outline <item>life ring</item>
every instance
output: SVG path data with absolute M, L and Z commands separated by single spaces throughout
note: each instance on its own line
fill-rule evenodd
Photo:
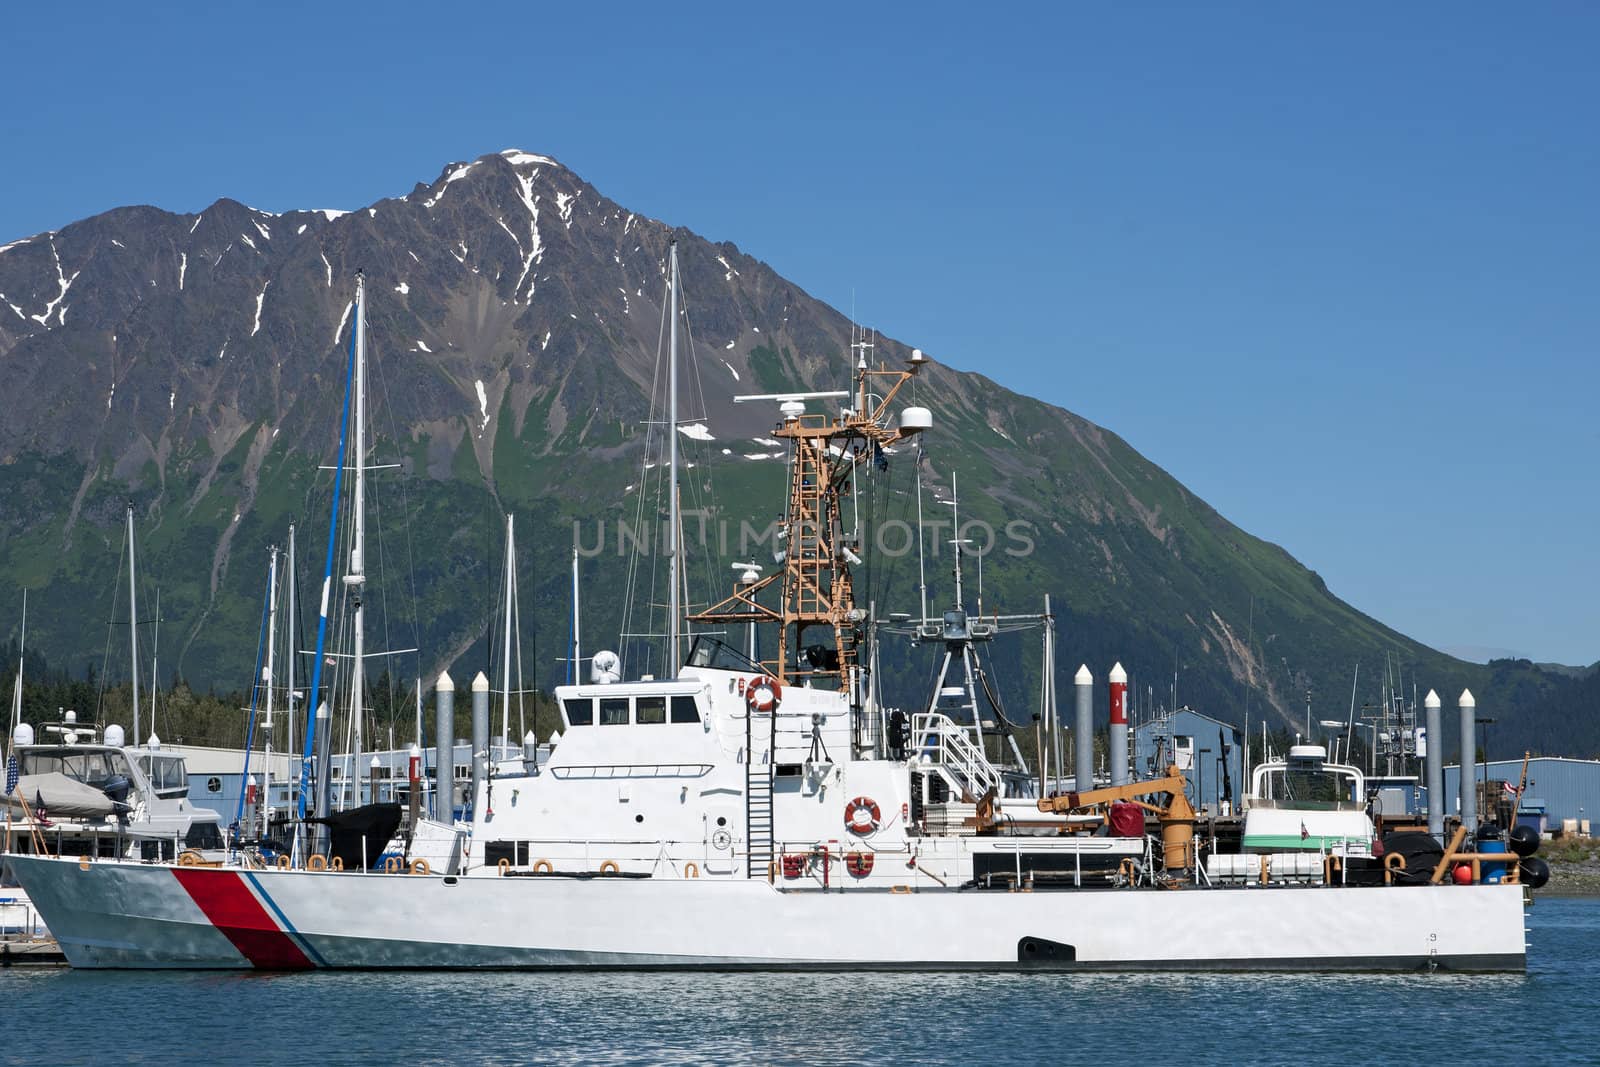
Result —
M 307 861 L 307 869 L 313 871 L 325 871 L 329 865 L 326 857 L 320 854 L 313 854 Z
M 336 855 L 331 858 L 330 865 L 330 870 L 341 873 L 344 869 L 344 862 L 341 857 Z
M 505 858 L 501 858 L 496 865 L 500 876 L 505 876 L 510 871 L 511 865 L 509 860 Z
M 607 860 L 602 862 L 599 869 L 602 874 L 612 873 L 611 874 L 619 873 L 620 869 L 618 864 L 612 860 Z
M 864 837 L 876 832 L 881 826 L 881 810 L 874 800 L 866 796 L 858 796 L 845 805 L 844 821 L 847 831 L 856 835 Z
M 699 870 L 696 864 L 690 862 L 685 865 L 684 874 L 684 878 L 699 878 Z
M 281 854 L 277 857 L 276 866 L 280 869 L 289 869 L 291 866 L 291 858 L 286 854 Z
M 750 680 L 746 687 L 746 701 L 749 711 L 763 714 L 775 712 L 782 700 L 782 690 L 781 683 L 775 677 L 765 676 L 760 678 Z
M 551 864 L 548 860 L 540 859 L 533 864 L 532 869 L 535 873 L 550 873 L 553 869 Z
M 425 876 L 431 874 L 431 867 L 426 859 L 418 858 L 412 862 L 410 870 L 413 875 L 421 875 Z
M 190 867 L 199 866 L 203 862 L 203 858 L 198 852 L 191 850 L 186 850 L 180 854 L 178 861 L 180 866 Z
M 846 854 L 845 861 L 846 869 L 853 877 L 860 878 L 867 877 L 872 872 L 875 858 L 872 852 L 852 852 Z

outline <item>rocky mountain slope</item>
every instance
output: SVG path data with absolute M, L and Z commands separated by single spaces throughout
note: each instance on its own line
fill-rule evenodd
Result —
M 636 520 L 661 333 L 664 260 L 678 240 L 693 346 L 684 441 L 696 466 L 685 492 L 708 510 L 709 548 L 696 551 L 700 600 L 718 592 L 734 558 L 761 548 L 738 543 L 741 521 L 757 529 L 775 515 L 782 489 L 771 405 L 730 403 L 736 393 L 839 388 L 848 370 L 852 324 L 747 254 L 628 211 L 549 157 L 511 150 L 447 166 L 433 182 L 359 210 L 267 213 L 224 198 L 194 216 L 125 207 L 0 248 L 0 362 L 9 397 L 0 414 L 0 605 L 20 605 L 19 586 L 30 592 L 29 638 L 57 662 L 100 662 L 126 638 L 114 627 L 123 506 L 132 500 L 139 524 L 142 599 L 160 586 L 162 663 L 201 683 L 244 684 L 257 625 L 266 548 L 298 520 L 303 586 L 312 588 L 325 545 L 327 496 L 356 271 L 368 278 L 376 462 L 397 465 L 374 478 L 384 595 L 419 607 L 392 611 L 386 646 L 425 649 L 403 675 L 481 658 L 497 595 L 502 512 L 518 515 L 526 654 L 541 686 L 561 679 L 573 523 L 594 555 L 584 562 L 588 643 L 619 630 L 629 566 L 616 552 L 616 522 Z M 1147 700 L 1164 701 L 1178 669 L 1178 701 L 1236 721 L 1247 706 L 1300 722 L 1308 687 L 1320 718 L 1344 716 L 1355 663 L 1373 680 L 1386 653 L 1422 686 L 1452 694 L 1468 683 L 1519 708 L 1548 707 L 1566 680 L 1517 663 L 1492 672 L 1427 649 L 1349 607 L 1284 551 L 1238 529 L 1110 431 L 973 374 L 934 366 L 918 380 L 916 399 L 936 413 L 921 462 L 930 497 L 958 477 L 962 516 L 997 532 L 984 575 L 984 610 L 1033 611 L 1052 594 L 1062 666 L 1128 664 Z M 881 606 L 915 607 L 916 560 L 886 533 L 864 577 Z M 875 483 L 868 522 L 914 518 L 913 454 L 903 453 Z M 1000 651 L 1023 701 L 1037 650 L 1020 644 Z M 948 548 L 931 565 L 934 603 L 949 597 Z M 909 355 L 907 346 L 878 336 L 872 358 L 893 363 Z M 1528 741 L 1556 744 L 1554 722 L 1524 722 Z

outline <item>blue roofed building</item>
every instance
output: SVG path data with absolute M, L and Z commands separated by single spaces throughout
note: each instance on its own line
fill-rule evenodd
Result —
M 1528 780 L 1517 807 L 1519 822 L 1531 825 L 1543 832 L 1567 831 L 1587 834 L 1587 824 L 1600 810 L 1600 761 L 1552 757 L 1534 757 L 1528 760 Z M 1515 788 L 1521 778 L 1523 761 L 1519 758 L 1511 760 L 1493 760 L 1472 765 L 1469 772 L 1473 781 L 1504 782 Z M 1452 816 L 1459 812 L 1460 766 L 1448 764 L 1444 769 L 1444 812 Z M 1509 798 L 1513 795 L 1504 785 L 1499 790 Z
M 1220 813 L 1220 800 L 1230 791 L 1233 811 L 1238 811 L 1239 798 L 1247 787 L 1239 727 L 1183 707 L 1172 714 L 1137 724 L 1131 732 L 1134 749 L 1133 775 L 1136 779 L 1161 776 L 1169 762 L 1175 762 L 1188 778 L 1193 802 L 1210 813 Z

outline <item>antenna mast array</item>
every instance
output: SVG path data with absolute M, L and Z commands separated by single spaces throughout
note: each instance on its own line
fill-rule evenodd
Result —
M 852 702 L 859 704 L 860 648 L 866 637 L 866 612 L 856 607 L 851 569 L 862 561 L 845 519 L 841 501 L 851 493 L 856 463 L 874 457 L 881 449 L 931 427 L 931 414 L 925 407 L 905 407 L 895 425 L 888 424 L 888 410 L 901 390 L 929 361 L 915 349 L 905 370 L 869 369 L 864 354 L 858 357 L 850 391 L 775 394 L 735 397 L 735 401 L 779 401 L 783 420 L 774 435 L 792 442 L 787 509 L 778 532 L 777 570 L 752 582 L 740 582 L 730 596 L 691 618 L 696 623 L 776 623 L 780 626 L 776 656 L 762 665 L 783 682 L 831 683 L 856 695 Z M 837 418 L 805 414 L 805 400 L 843 397 L 848 403 Z M 807 631 L 816 627 L 831 631 L 832 645 L 806 642 Z M 777 607 L 760 604 L 761 591 L 776 584 L 780 591 Z

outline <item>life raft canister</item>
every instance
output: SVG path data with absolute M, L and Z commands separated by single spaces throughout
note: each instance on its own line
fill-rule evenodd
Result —
M 762 677 L 748 681 L 745 688 L 747 706 L 751 712 L 770 713 L 776 710 L 782 699 L 781 685 L 776 678 Z
M 847 871 L 855 878 L 864 878 L 871 873 L 874 863 L 874 855 L 869 852 L 852 852 L 847 854 L 845 858 Z
M 866 836 L 876 832 L 881 825 L 881 812 L 879 806 L 870 797 L 860 796 L 848 802 L 845 808 L 844 820 L 846 829 L 857 836 Z
M 781 858 L 781 863 L 784 879 L 796 879 L 800 877 L 803 871 L 805 863 L 805 856 L 798 854 L 784 854 Z

